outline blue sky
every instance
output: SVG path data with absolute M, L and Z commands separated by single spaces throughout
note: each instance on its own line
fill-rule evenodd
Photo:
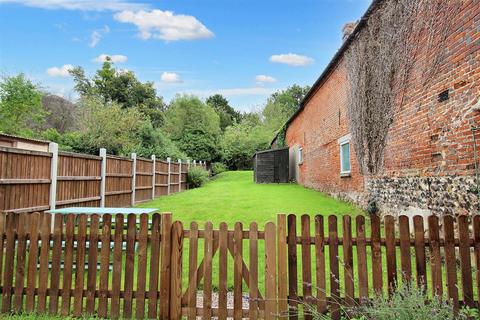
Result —
M 193 93 L 203 97 L 216 93 L 224 94 L 237 110 L 258 110 L 272 92 L 293 84 L 312 85 L 341 44 L 341 29 L 344 23 L 358 19 L 368 7 L 370 0 L 342 0 L 252 1 L 214 0 L 141 1 L 115 0 L 98 1 L 92 0 L 0 0 L 0 74 L 10 75 L 22 72 L 51 92 L 74 98 L 73 83 L 67 72 L 70 67 L 80 65 L 91 75 L 101 66 L 102 55 L 115 55 L 116 67 L 134 71 L 142 81 L 153 81 L 159 94 L 168 101 L 177 93 Z

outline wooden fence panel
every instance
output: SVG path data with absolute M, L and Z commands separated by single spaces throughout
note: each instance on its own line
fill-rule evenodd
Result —
M 136 177 L 135 190 L 136 188 L 135 197 L 135 202 L 137 203 L 147 201 L 152 199 L 153 167 L 153 161 L 147 159 L 137 158 L 136 163 Z
M 170 179 L 170 193 L 174 193 L 179 192 L 180 188 L 180 179 L 179 168 L 179 164 L 175 162 L 173 162 L 171 163 Z
M 71 153 L 60 152 L 58 158 L 56 201 L 56 207 L 88 206 L 96 207 L 100 205 L 101 162 L 102 158 L 97 156 Z
M 188 164 L 184 163 L 182 163 L 181 167 L 182 172 L 181 177 L 181 189 L 182 191 L 187 189 L 188 186 L 187 181 L 187 177 L 189 168 Z
M 112 156 L 107 156 L 106 171 L 106 180 L 105 207 L 127 207 L 131 205 L 132 187 L 132 159 L 130 159 Z
M 168 162 L 164 161 L 158 161 L 157 159 L 156 164 L 155 191 L 155 195 L 156 197 L 164 195 L 168 195 Z
M 423 287 L 426 273 L 425 257 L 429 257 L 432 276 L 430 288 L 435 293 L 446 292 L 456 311 L 463 305 L 478 306 L 477 294 L 480 289 L 477 266 L 480 255 L 480 218 L 445 217 L 440 225 L 437 217 L 429 217 L 429 234 L 424 234 L 422 217 L 414 217 L 414 237 L 410 238 L 409 219 L 405 216 L 384 218 L 385 236 L 380 233 L 381 219 L 371 216 L 371 231 L 366 230 L 365 216 L 356 217 L 354 229 L 350 217 L 341 217 L 342 229 L 338 229 L 338 216 L 329 216 L 326 235 L 323 216 L 301 216 L 298 236 L 295 215 L 279 215 L 277 225 L 268 222 L 261 231 L 254 221 L 246 230 L 240 222 L 229 230 L 226 223 L 221 223 L 217 231 L 209 221 L 201 231 L 195 221 L 185 231 L 180 221 L 172 222 L 171 214 L 153 214 L 151 223 L 148 215 L 116 215 L 112 226 L 112 215 L 79 215 L 55 216 L 53 229 L 50 214 L 9 213 L 0 215 L 1 275 L 2 313 L 22 311 L 80 316 L 84 314 L 106 318 L 145 318 L 179 319 L 183 317 L 194 318 L 284 318 L 290 307 L 307 304 L 323 313 L 328 312 L 333 319 L 339 319 L 347 308 L 368 297 L 370 287 L 384 295 L 395 290 L 397 262 L 402 270 L 402 282 L 411 281 Z M 366 275 L 382 268 L 382 263 L 386 264 L 388 286 L 382 285 L 382 278 L 374 273 L 371 278 Z M 411 272 L 411 249 L 415 247 L 416 273 Z M 300 309 L 292 310 L 290 316 L 308 318 Z M 297 293 L 298 271 L 302 280 L 302 296 Z M 301 269 L 296 269 L 297 251 L 301 253 Z M 373 250 L 372 260 L 367 262 L 369 245 Z M 287 288 L 298 300 L 293 302 L 292 295 L 287 296 Z M 327 276 L 330 288 L 327 293 Z
M 4 147 L 0 147 L 0 212 L 30 212 L 47 210 L 49 206 L 50 174 L 50 169 L 51 153 L 30 151 Z

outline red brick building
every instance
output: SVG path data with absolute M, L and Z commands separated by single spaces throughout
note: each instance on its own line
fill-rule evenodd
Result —
M 449 17 L 454 27 L 445 42 L 447 49 L 428 88 L 421 85 L 422 79 L 416 75 L 410 78 L 402 105 L 395 106 L 394 120 L 389 129 L 384 156 L 384 165 L 380 174 L 368 177 L 361 175 L 350 133 L 347 109 L 347 93 L 348 88 L 345 55 L 354 41 L 359 41 L 357 35 L 364 29 L 371 14 L 381 6 L 383 1 L 376 0 L 371 6 L 315 83 L 295 113 L 286 124 L 286 144 L 290 147 L 291 163 L 291 174 L 300 184 L 357 202 L 363 205 L 374 198 L 383 211 L 394 213 L 404 212 L 426 214 L 460 213 L 475 210 L 478 202 L 475 164 L 473 127 L 480 126 L 480 1 L 470 0 L 462 1 L 461 8 Z

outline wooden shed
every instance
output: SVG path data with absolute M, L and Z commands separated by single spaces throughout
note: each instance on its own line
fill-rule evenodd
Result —
M 257 183 L 285 183 L 289 182 L 289 148 L 283 148 L 281 149 L 276 149 L 261 151 L 256 153 L 253 158 L 254 176 L 254 181 Z

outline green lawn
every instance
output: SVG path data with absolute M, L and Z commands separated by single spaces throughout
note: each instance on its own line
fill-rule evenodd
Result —
M 271 221 L 276 222 L 276 213 L 294 213 L 300 216 L 305 213 L 312 214 L 332 214 L 340 215 L 349 213 L 355 215 L 361 212 L 358 208 L 353 205 L 334 199 L 324 194 L 296 184 L 257 184 L 253 182 L 253 171 L 234 171 L 222 173 L 218 176 L 201 188 L 189 190 L 166 197 L 161 197 L 155 200 L 142 204 L 141 207 L 151 207 L 158 208 L 163 212 L 173 212 L 173 220 L 181 220 L 186 228 L 191 221 L 196 221 L 201 225 L 207 221 L 212 221 L 216 228 L 220 222 L 226 222 L 231 229 L 236 221 L 244 223 L 244 228 L 248 228 L 248 224 L 255 221 L 259 224 L 259 229 L 263 230 L 264 223 Z
M 213 222 L 214 229 L 218 229 L 220 222 L 226 222 L 232 231 L 236 221 L 243 222 L 243 230 L 248 230 L 250 222 L 258 222 L 258 230 L 264 230 L 265 223 L 269 221 L 276 222 L 276 213 L 297 213 L 297 234 L 300 234 L 300 215 L 305 214 L 321 214 L 325 215 L 334 214 L 338 216 L 349 214 L 355 216 L 363 212 L 352 204 L 337 200 L 320 192 L 312 190 L 296 184 L 257 184 L 253 182 L 253 171 L 234 171 L 221 174 L 200 188 L 189 190 L 166 197 L 161 197 L 155 200 L 142 204 L 141 207 L 148 207 L 159 208 L 161 212 L 171 212 L 174 220 L 182 221 L 185 230 L 190 228 L 190 222 L 195 221 L 199 224 L 199 229 L 204 229 L 205 222 L 209 221 Z M 264 241 L 259 241 L 258 249 L 259 267 L 259 286 L 263 292 L 264 283 L 262 267 L 264 267 Z M 184 286 L 187 286 L 188 274 L 188 239 L 184 239 Z M 218 252 L 213 259 L 213 287 L 217 289 L 218 279 Z M 244 239 L 243 248 L 243 258 L 248 267 L 249 260 L 248 239 Z M 203 257 L 203 239 L 198 242 L 199 262 Z M 228 286 L 233 289 L 233 272 L 229 268 L 228 277 Z M 230 255 L 228 263 L 231 267 L 233 259 Z M 313 235 L 314 224 L 312 219 L 311 224 L 311 230 Z M 341 220 L 338 224 L 339 233 L 341 234 Z M 301 257 L 301 249 L 298 245 L 298 256 Z M 315 270 L 314 260 L 312 257 L 312 270 Z M 299 288 L 302 288 L 301 279 L 299 275 Z M 314 258 L 314 247 L 310 246 Z M 248 291 L 248 287 L 244 287 L 244 291 Z

